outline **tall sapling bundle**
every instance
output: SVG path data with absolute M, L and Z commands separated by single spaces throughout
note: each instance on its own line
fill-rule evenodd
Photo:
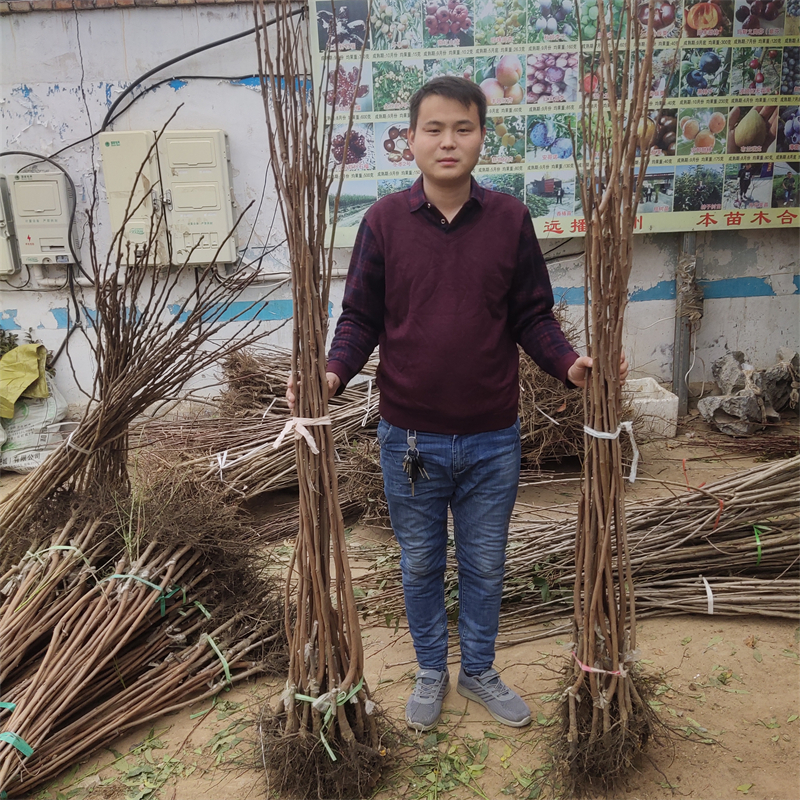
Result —
M 296 389 L 295 415 L 284 430 L 294 430 L 300 506 L 299 526 L 286 589 L 286 625 L 290 651 L 289 675 L 279 711 L 263 738 L 264 761 L 271 787 L 293 796 L 338 797 L 365 796 L 376 783 L 382 760 L 375 708 L 363 676 L 364 660 L 358 614 L 354 598 L 338 493 L 333 435 L 328 410 L 325 351 L 332 252 L 325 247 L 327 202 L 334 175 L 330 168 L 333 121 L 321 118 L 322 101 L 331 88 L 336 95 L 338 52 L 327 52 L 329 69 L 316 94 L 311 89 L 309 28 L 289 0 L 277 0 L 272 6 L 276 20 L 274 36 L 257 37 L 260 71 L 272 168 L 291 261 L 294 324 L 291 373 Z M 263 0 L 256 0 L 256 22 L 266 23 L 267 13 Z
M 646 37 L 641 49 L 635 3 L 627 0 L 620 7 L 605 0 L 597 0 L 598 30 L 593 53 L 582 53 L 582 70 L 599 78 L 596 92 L 583 95 L 581 120 L 582 162 L 578 165 L 586 226 L 585 287 L 589 353 L 594 361 L 586 391 L 586 426 L 583 490 L 576 535 L 576 576 L 574 590 L 574 651 L 563 709 L 566 745 L 564 780 L 576 792 L 596 784 L 607 787 L 624 773 L 650 736 L 651 714 L 639 688 L 635 669 L 635 607 L 625 524 L 624 489 L 620 435 L 621 386 L 619 376 L 623 326 L 636 213 L 650 145 L 648 113 L 653 55 L 652 0 Z

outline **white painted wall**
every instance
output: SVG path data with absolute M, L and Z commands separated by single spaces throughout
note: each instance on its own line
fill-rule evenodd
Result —
M 1 150 L 21 149 L 49 155 L 97 130 L 110 104 L 135 78 L 171 57 L 252 26 L 251 7 L 243 6 L 191 6 L 20 14 L 0 16 L 0 49 L 3 65 L 0 87 Z M 757 367 L 773 363 L 778 346 L 800 347 L 798 261 L 798 229 L 698 234 L 698 278 L 709 281 L 704 319 L 695 340 L 696 359 L 689 381 L 710 380 L 711 362 L 728 348 L 744 350 Z M 221 78 L 167 84 L 143 96 L 113 125 L 116 130 L 159 129 L 180 104 L 174 128 L 223 128 L 229 136 L 237 212 L 255 200 L 236 237 L 246 263 L 283 239 L 270 180 L 264 192 L 267 157 L 263 105 L 258 87 Z M 637 235 L 627 321 L 627 348 L 635 373 L 671 381 L 674 316 L 674 278 L 680 240 L 679 234 Z M 0 325 L 24 335 L 28 328 L 52 350 L 57 350 L 67 332 L 68 293 L 56 290 L 38 291 L 34 278 L 21 290 L 0 281 Z M 257 72 L 255 41 L 252 36 L 192 57 L 145 82 L 176 76 L 243 76 Z M 83 258 L 89 258 L 82 210 L 87 209 L 97 171 L 100 211 L 96 233 L 102 252 L 110 237 L 98 148 L 85 141 L 58 156 L 78 186 Z M 92 367 L 87 346 L 77 333 L 70 342 L 74 376 L 65 358 L 59 362 L 58 383 L 71 403 L 83 401 L 78 384 L 90 388 Z M 566 291 L 571 303 L 579 298 L 583 280 L 581 259 L 565 258 L 553 263 L 550 271 L 557 296 Z M 262 275 L 263 281 L 248 291 L 245 299 L 257 299 L 274 290 L 273 299 L 289 301 L 289 289 Z M 286 253 L 280 249 L 262 262 L 262 272 L 286 272 Z M 11 174 L 26 164 L 28 159 L 11 157 L 0 160 L 0 171 Z M 269 338 L 271 344 L 290 346 L 290 327 L 284 326 Z M 340 309 L 342 281 L 332 291 L 334 317 Z M 337 264 L 345 270 L 350 252 L 336 251 Z M 570 305 L 569 314 L 582 323 L 582 305 Z M 280 327 L 280 321 L 262 322 L 264 331 Z M 197 385 L 207 385 L 213 378 L 198 375 Z M 559 242 L 542 242 L 545 253 Z M 11 282 L 25 281 L 25 271 Z

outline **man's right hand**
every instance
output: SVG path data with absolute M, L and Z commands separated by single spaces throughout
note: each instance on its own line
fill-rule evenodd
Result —
M 337 374 L 330 372 L 326 373 L 328 392 L 328 398 L 333 397 L 341 385 L 341 380 Z M 296 397 L 294 389 L 293 375 L 289 374 L 287 382 L 287 386 L 285 394 L 290 411 L 294 413 Z

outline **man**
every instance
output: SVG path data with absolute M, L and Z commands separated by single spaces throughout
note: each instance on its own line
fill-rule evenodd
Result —
M 745 203 L 747 199 L 746 196 L 752 181 L 752 165 L 748 164 L 741 164 L 737 177 L 738 177 L 738 198 L 741 203 Z
M 328 357 L 327 374 L 331 395 L 343 389 L 380 344 L 379 388 L 381 420 L 378 431 L 385 488 L 392 524 L 401 548 L 401 568 L 408 621 L 420 669 L 405 712 L 408 726 L 422 732 L 436 726 L 449 685 L 444 587 L 448 507 L 452 510 L 459 574 L 459 629 L 462 659 L 457 692 L 484 705 L 498 721 L 518 728 L 530 723 L 530 711 L 519 695 L 504 684 L 493 667 L 509 520 L 517 493 L 520 463 L 518 407 L 518 343 L 548 372 L 568 384 L 583 386 L 592 360 L 574 352 L 552 314 L 553 294 L 527 208 L 513 197 L 481 188 L 470 176 L 483 146 L 487 102 L 479 86 L 462 78 L 444 77 L 429 81 L 411 100 L 408 142 L 423 176 L 410 189 L 385 197 L 367 211 L 358 233 L 346 285 L 341 315 Z M 627 362 L 622 358 L 621 377 L 627 373 Z
M 784 191 L 784 206 L 791 206 L 794 192 L 794 176 L 788 171 L 783 180 L 782 184 Z

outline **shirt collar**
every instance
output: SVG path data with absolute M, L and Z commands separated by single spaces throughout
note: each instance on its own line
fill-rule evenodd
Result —
M 428 203 L 427 199 L 424 193 L 423 186 L 423 179 L 421 175 L 409 189 L 409 209 L 412 213 L 417 211 Z M 481 208 L 485 202 L 485 188 L 479 185 L 473 176 L 471 180 L 470 201 L 474 200 Z

